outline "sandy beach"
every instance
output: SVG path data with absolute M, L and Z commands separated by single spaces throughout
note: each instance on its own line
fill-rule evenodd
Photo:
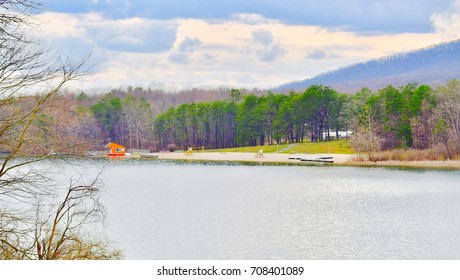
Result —
M 159 159 L 180 160 L 189 160 L 212 161 L 224 161 L 247 162 L 286 163 L 292 163 L 301 162 L 298 160 L 288 159 L 292 157 L 300 156 L 300 154 L 292 154 L 270 153 L 263 154 L 263 157 L 257 157 L 257 153 L 229 153 L 207 152 L 195 152 L 189 155 L 183 152 L 176 152 L 172 153 L 159 153 Z M 334 162 L 337 163 L 344 163 L 349 161 L 354 155 L 334 154 L 316 154 L 314 155 L 307 155 L 312 157 L 321 156 L 333 156 Z
M 167 160 L 205 161 L 212 161 L 223 162 L 227 161 L 232 162 L 245 162 L 249 163 L 274 164 L 278 163 L 285 164 L 304 164 L 308 165 L 315 164 L 324 164 L 324 163 L 301 162 L 290 158 L 301 156 L 315 157 L 332 156 L 334 162 L 332 165 L 346 166 L 380 167 L 404 167 L 423 168 L 446 169 L 456 169 L 460 170 L 460 160 L 442 161 L 395 161 L 367 162 L 353 161 L 355 155 L 345 154 L 292 154 L 270 153 L 263 154 L 263 157 L 257 157 L 257 153 L 243 153 L 231 152 L 227 153 L 211 152 L 194 152 L 191 154 L 187 154 L 183 152 L 167 152 L 158 154 L 158 159 Z M 330 165 L 330 163 L 325 163 Z

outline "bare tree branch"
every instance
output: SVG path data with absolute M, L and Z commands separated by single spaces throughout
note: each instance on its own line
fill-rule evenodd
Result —
M 71 53 L 64 55 L 45 49 L 30 31 L 37 27 L 31 16 L 43 9 L 39 0 L 0 0 L 0 152 L 4 154 L 0 159 L 0 201 L 2 201 L 0 212 L 0 259 L 88 259 L 115 258 L 119 256 L 118 251 L 108 250 L 106 244 L 83 239 L 82 233 L 85 226 L 103 218 L 103 208 L 98 199 L 99 185 L 97 178 L 87 185 L 81 180 L 71 181 L 67 192 L 60 204 L 53 208 L 53 199 L 56 193 L 46 171 L 40 170 L 38 163 L 51 157 L 51 153 L 45 153 L 37 157 L 24 157 L 27 146 L 33 138 L 34 127 L 39 117 L 44 111 L 45 106 L 67 83 L 88 73 L 87 62 L 89 56 L 76 61 L 72 60 Z M 47 208 L 54 209 L 47 212 Z

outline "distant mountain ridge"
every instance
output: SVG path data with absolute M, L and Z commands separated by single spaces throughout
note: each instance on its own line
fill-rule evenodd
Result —
M 329 86 L 341 92 L 353 93 L 365 87 L 375 90 L 383 88 L 390 84 L 396 86 L 404 85 L 410 82 L 416 82 L 420 84 L 427 84 L 433 86 L 441 85 L 452 79 L 460 79 L 460 40 L 457 40 L 440 44 L 425 48 L 403 53 L 401 53 L 353 65 L 322 74 L 312 78 L 301 81 L 285 84 L 275 89 L 277 91 L 303 90 L 309 86 L 315 84 L 321 84 Z

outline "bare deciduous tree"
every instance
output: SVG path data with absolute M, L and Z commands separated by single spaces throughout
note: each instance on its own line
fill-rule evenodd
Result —
M 10 208 L 8 212 L 0 211 L 0 259 L 31 259 L 46 260 L 69 259 L 75 260 L 102 259 L 118 259 L 122 254 L 117 250 L 111 249 L 108 243 L 101 238 L 93 239 L 88 232 L 99 226 L 105 215 L 105 210 L 98 198 L 101 187 L 100 182 L 96 179 L 89 183 L 85 184 L 83 178 L 71 182 L 66 192 L 59 191 L 59 186 L 54 186 L 56 191 L 50 191 L 48 195 L 36 197 L 34 205 L 26 210 L 24 205 L 14 208 Z M 59 203 L 53 203 L 55 197 L 64 196 Z M 30 198 L 29 202 L 34 201 Z
M 71 61 L 70 55 L 61 55 L 41 47 L 39 41 L 30 34 L 36 26 L 31 17 L 42 8 L 41 2 L 33 0 L 0 0 L 0 150 L 2 154 L 0 162 L 0 223 L 0 259 L 105 259 L 118 257 L 118 252 L 108 250 L 104 243 L 88 239 L 80 229 L 95 217 L 100 217 L 101 209 L 97 199 L 98 189 L 95 182 L 78 186 L 72 183 L 62 202 L 47 214 L 43 210 L 52 205 L 51 199 L 54 194 L 51 183 L 43 170 L 37 170 L 36 163 L 49 157 L 49 152 L 37 157 L 25 157 L 24 147 L 27 146 L 34 123 L 49 99 L 58 93 L 65 84 L 87 73 L 85 68 L 87 57 L 75 62 Z M 28 94 L 37 94 L 24 98 Z M 35 202 L 36 207 L 29 207 Z M 42 219 L 45 214 L 48 218 Z
M 98 193 L 100 188 L 96 180 L 91 183 L 86 185 L 71 185 L 68 189 L 62 201 L 57 207 L 54 213 L 43 221 L 39 219 L 39 211 L 37 211 L 37 221 L 34 241 L 36 246 L 36 255 L 38 259 L 43 260 L 70 259 L 76 259 L 80 260 L 89 259 L 110 259 L 119 258 L 120 252 L 116 250 L 108 250 L 108 245 L 100 241 L 86 240 L 82 238 L 86 235 L 82 233 L 84 228 L 90 224 L 97 223 L 104 217 L 104 209 L 98 199 Z
M 456 143 L 455 148 L 460 151 L 460 82 L 456 80 L 452 80 L 445 87 L 440 87 L 436 90 L 437 94 L 438 105 L 439 111 L 439 118 L 443 120 L 447 125 L 449 127 L 449 131 L 446 131 L 450 137 L 451 137 L 452 141 Z M 447 135 L 443 136 L 447 138 Z M 449 141 L 446 138 L 445 141 Z

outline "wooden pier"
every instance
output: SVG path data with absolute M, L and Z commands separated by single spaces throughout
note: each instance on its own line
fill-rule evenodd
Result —
M 298 160 L 302 162 L 311 162 L 328 163 L 333 163 L 334 161 L 332 156 L 314 156 L 298 155 L 300 156 L 289 157 L 290 160 Z

